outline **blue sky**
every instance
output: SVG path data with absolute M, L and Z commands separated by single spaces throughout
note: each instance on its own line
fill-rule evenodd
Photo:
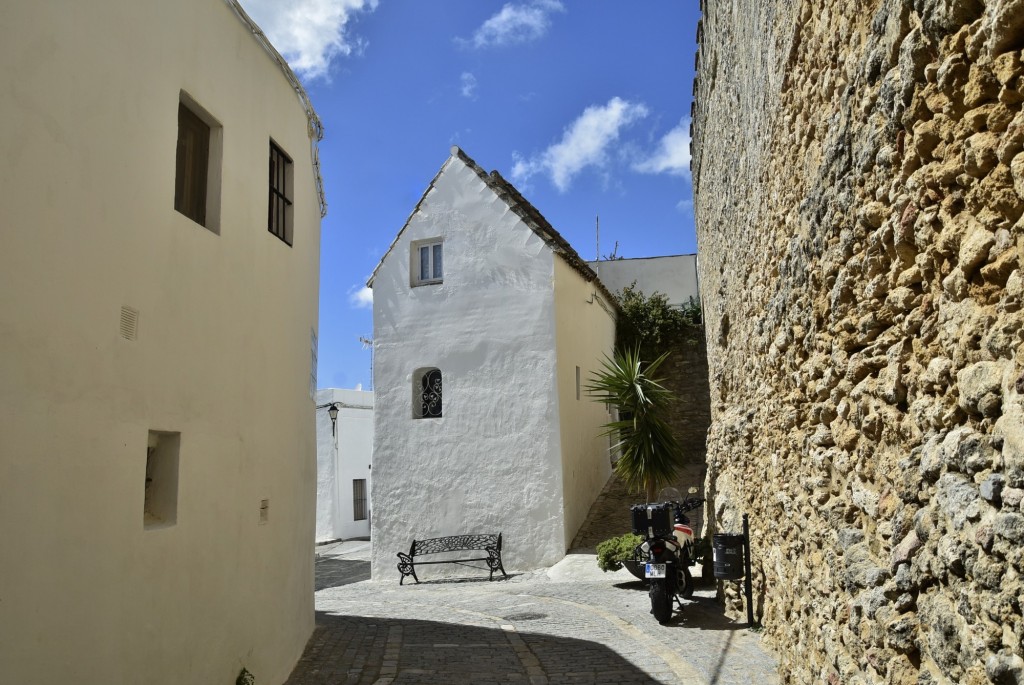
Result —
M 586 260 L 596 258 L 595 217 L 600 216 L 600 252 L 630 257 L 696 252 L 689 173 L 688 131 L 698 11 L 696 0 L 623 3 L 606 0 L 439 0 L 240 0 L 302 80 L 326 128 L 320 156 L 329 208 L 322 235 L 318 386 L 371 388 L 370 355 L 358 339 L 372 336 L 371 300 L 364 284 L 455 143 L 487 171 L 495 169 L 513 183 Z

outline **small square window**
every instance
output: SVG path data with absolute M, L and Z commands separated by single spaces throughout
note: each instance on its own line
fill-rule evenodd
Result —
M 291 158 L 271 140 L 270 144 L 269 167 L 269 190 L 268 231 L 290 246 L 293 241 L 292 193 L 293 167 Z
M 412 250 L 412 285 L 436 284 L 443 282 L 443 241 L 436 239 L 413 243 Z

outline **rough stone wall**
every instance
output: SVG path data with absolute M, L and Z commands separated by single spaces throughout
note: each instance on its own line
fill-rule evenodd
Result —
M 705 344 L 702 338 L 693 344 L 681 340 L 671 346 L 669 358 L 661 366 L 659 373 L 663 378 L 663 385 L 674 393 L 678 399 L 670 408 L 668 422 L 687 456 L 690 463 L 704 465 L 706 450 L 706 435 L 711 422 L 707 357 Z
M 756 610 L 779 654 L 783 676 L 792 683 L 1024 683 L 1022 600 L 1024 563 L 1024 330 L 1022 258 L 1024 251 L 1024 66 L 1024 0 L 706 0 L 701 28 L 693 128 L 693 172 L 702 291 L 707 322 L 712 421 L 708 444 L 708 490 L 714 527 L 736 531 L 743 511 L 751 515 Z M 731 610 L 741 609 L 731 584 L 724 589 Z

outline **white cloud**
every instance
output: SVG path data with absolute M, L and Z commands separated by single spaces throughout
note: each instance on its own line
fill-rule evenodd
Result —
M 693 215 L 693 199 L 683 199 L 678 202 L 676 206 L 677 210 L 686 215 Z
M 311 79 L 326 76 L 331 60 L 338 55 L 350 55 L 354 50 L 358 53 L 365 48 L 365 41 L 349 36 L 346 26 L 357 12 L 375 10 L 378 0 L 240 0 L 246 11 L 256 22 L 293 69 L 302 77 Z
M 551 23 L 550 15 L 555 12 L 564 12 L 565 8 L 559 0 L 534 0 L 530 2 L 516 4 L 512 3 L 505 4 L 499 12 L 488 19 L 475 31 L 470 42 L 474 47 L 500 46 L 528 42 L 542 37 L 547 31 Z
M 364 285 L 365 286 L 353 286 L 348 293 L 348 299 L 351 306 L 355 308 L 372 308 L 373 304 L 373 293 L 372 289 Z
M 460 77 L 461 87 L 461 92 L 462 96 L 470 99 L 474 99 L 477 85 L 477 79 L 471 72 L 463 72 Z
M 633 170 L 643 173 L 664 173 L 686 177 L 690 177 L 690 136 L 689 132 L 690 122 L 688 118 L 683 118 L 678 125 L 663 136 L 653 154 L 646 159 L 633 163 Z
M 511 172 L 512 180 L 522 182 L 539 173 L 547 173 L 559 191 L 566 191 L 577 174 L 588 166 L 604 167 L 607 160 L 606 149 L 617 139 L 622 128 L 647 115 L 649 109 L 641 103 L 633 103 L 614 97 L 604 106 L 595 105 L 587 108 L 578 118 L 565 129 L 562 139 L 528 160 L 514 154 L 515 163 Z

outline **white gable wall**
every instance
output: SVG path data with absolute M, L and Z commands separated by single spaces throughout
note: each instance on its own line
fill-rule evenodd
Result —
M 556 379 L 553 282 L 555 255 L 462 160 L 452 156 L 374 276 L 375 408 L 372 539 L 373 547 L 372 573 L 375 580 L 398 580 L 395 552 L 408 550 L 411 540 L 469 532 L 503 532 L 505 569 L 530 569 L 556 562 L 565 551 Z M 410 287 L 410 243 L 433 238 L 444 240 L 444 280 L 442 284 Z M 443 374 L 443 418 L 413 419 L 415 370 L 435 366 Z M 428 566 L 425 574 L 466 573 L 459 566 Z

